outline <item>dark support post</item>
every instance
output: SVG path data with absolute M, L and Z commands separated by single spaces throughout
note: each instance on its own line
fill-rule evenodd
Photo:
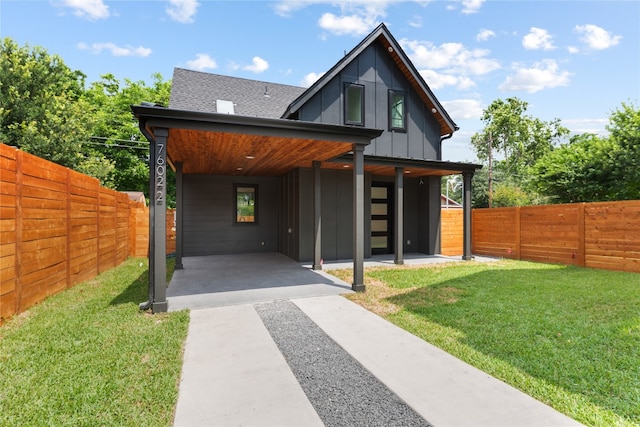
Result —
M 153 232 L 150 238 L 154 240 L 153 249 L 153 253 L 149 253 L 149 257 L 153 259 L 154 297 L 152 307 L 153 313 L 166 312 L 168 307 L 166 299 L 166 174 L 166 146 L 168 134 L 168 128 L 155 129 L 155 147 L 151 173 L 153 177 L 153 184 L 154 190 L 150 197 L 150 202 L 154 209 L 154 217 Z
M 352 289 L 357 292 L 361 292 L 365 291 L 364 276 L 364 178 L 364 146 L 353 144 L 353 218 L 354 222 L 353 226 L 354 230 L 353 239 L 353 280 Z
M 471 215 L 472 199 L 472 189 L 471 191 L 473 174 L 469 172 L 464 172 L 463 175 L 463 245 L 463 260 L 473 260 L 471 245 L 472 227 Z
M 394 226 L 395 244 L 395 257 L 394 262 L 398 265 L 404 265 L 403 254 L 404 237 L 403 232 L 404 228 L 403 221 L 403 184 L 404 168 L 400 167 L 395 167 L 395 222 Z
M 322 224 L 321 207 L 321 162 L 317 161 L 313 161 L 313 172 L 314 194 L 314 222 L 315 226 L 314 235 L 314 257 L 313 270 L 322 270 L 321 247 Z
M 183 172 L 183 162 L 175 163 L 176 171 L 176 247 L 175 270 L 184 269 L 182 262 L 183 250 Z

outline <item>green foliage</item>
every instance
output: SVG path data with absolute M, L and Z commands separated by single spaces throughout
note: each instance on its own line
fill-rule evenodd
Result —
M 509 98 L 505 101 L 500 99 L 494 101 L 488 108 L 483 111 L 482 120 L 486 126 L 481 132 L 473 135 L 471 141 L 478 157 L 482 161 L 488 161 L 489 157 L 494 157 L 493 151 L 502 155 L 505 163 L 505 170 L 509 173 L 520 173 L 527 167 L 532 165 L 539 158 L 551 150 L 555 142 L 569 133 L 568 129 L 562 127 L 559 119 L 546 122 L 525 114 L 528 107 L 528 103 L 517 98 Z
M 493 195 L 493 207 L 501 207 L 524 206 L 533 204 L 531 196 L 519 186 L 514 184 L 505 184 L 496 185 Z
M 161 74 L 155 74 L 152 86 L 147 86 L 143 81 L 136 82 L 126 79 L 121 83 L 111 74 L 105 74 L 99 82 L 93 83 L 84 95 L 84 100 L 91 106 L 93 119 L 90 129 L 93 145 L 86 145 L 85 150 L 89 153 L 88 157 L 104 158 L 114 166 L 105 177 L 105 181 L 113 183 L 114 188 L 123 191 L 142 191 L 148 196 L 149 187 L 148 150 L 148 143 L 138 128 L 138 122 L 131 112 L 130 105 L 138 105 L 146 101 L 164 105 L 168 104 L 171 83 L 163 81 Z M 175 181 L 172 176 L 168 176 L 168 206 L 175 206 Z
M 619 193 L 620 199 L 630 200 L 635 199 L 640 199 L 640 108 L 632 104 L 622 103 L 621 107 L 613 112 L 609 117 L 610 122 L 606 129 L 610 132 L 610 140 L 619 147 L 616 157 L 616 166 L 615 175 L 619 185 Z
M 486 175 L 474 178 L 474 193 L 477 189 L 482 193 L 474 195 L 475 207 L 490 206 L 489 200 L 496 196 L 493 183 L 502 181 L 508 185 L 502 185 L 498 198 L 499 205 L 508 204 L 509 206 L 518 205 L 526 200 L 531 203 L 539 199 L 539 195 L 532 193 L 528 184 L 529 168 L 545 155 L 553 150 L 554 144 L 570 132 L 563 127 L 559 119 L 546 122 L 525 114 L 529 103 L 516 98 L 509 98 L 505 101 L 500 99 L 494 101 L 483 113 L 482 120 L 486 126 L 482 131 L 473 135 L 471 141 L 478 158 L 488 166 Z M 486 185 L 480 183 L 480 179 L 488 181 Z M 496 156 L 500 156 L 500 160 L 496 160 Z
M 366 277 L 385 283 L 384 302 L 394 304 L 396 309 L 384 313 L 387 319 L 414 334 L 587 425 L 602 426 L 632 426 L 640 424 L 640 395 L 640 323 L 636 310 L 640 302 L 640 274 L 514 261 L 501 261 L 487 264 L 474 263 L 452 264 L 444 267 L 388 269 L 366 272 Z
M 533 174 L 532 185 L 540 192 L 550 197 L 551 201 L 558 203 L 584 202 L 614 200 L 619 199 L 619 190 L 615 171 L 618 166 L 615 160 L 617 156 L 618 146 L 609 139 L 604 139 L 592 134 L 581 134 L 571 138 L 570 143 L 554 150 L 542 158 L 538 162 L 532 169 Z
M 532 186 L 555 202 L 561 203 L 640 199 L 640 109 L 630 104 L 624 104 L 610 115 L 610 122 L 607 128 L 610 133 L 610 137 L 601 137 L 590 134 L 583 134 L 572 137 L 569 144 L 563 145 L 542 157 L 532 168 Z
M 87 126 L 90 120 L 86 113 L 88 109 L 86 103 L 81 99 L 84 87 L 85 76 L 79 71 L 74 71 L 68 68 L 59 56 L 49 54 L 39 46 L 32 49 L 27 46 L 21 47 L 9 38 L 5 38 L 0 45 L 0 141 L 6 144 L 15 146 L 40 157 L 73 168 L 81 162 L 81 143 L 88 139 Z
M 186 311 L 150 316 L 139 311 L 138 304 L 146 298 L 147 284 L 147 260 L 133 258 L 92 280 L 53 296 L 10 321 L 0 329 L 0 426 L 171 426 L 178 395 L 178 386 L 182 363 L 182 347 L 186 338 L 189 317 Z

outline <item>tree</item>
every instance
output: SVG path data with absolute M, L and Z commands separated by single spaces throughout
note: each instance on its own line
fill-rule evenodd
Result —
M 84 99 L 91 107 L 93 119 L 91 129 L 91 144 L 88 144 L 88 157 L 103 158 L 114 165 L 104 179 L 112 184 L 115 189 L 122 191 L 143 191 L 148 197 L 149 185 L 148 152 L 149 144 L 138 128 L 138 122 L 131 112 L 131 105 L 139 104 L 145 101 L 168 105 L 171 84 L 159 74 L 153 75 L 153 83 L 150 87 L 141 81 L 135 82 L 125 78 L 123 84 L 111 74 L 105 74 L 86 91 Z M 175 188 L 171 184 L 168 190 L 169 206 L 175 199 Z M 168 176 L 170 184 L 175 181 Z
M 617 167 L 615 159 L 617 155 L 618 147 L 609 139 L 599 137 L 593 134 L 581 134 L 571 138 L 570 143 L 557 148 L 540 159 L 532 169 L 533 178 L 532 185 L 540 192 L 550 197 L 551 201 L 557 203 L 569 203 L 614 200 L 618 198 L 619 190 L 615 171 Z
M 541 157 L 552 150 L 555 143 L 570 132 L 562 126 L 559 119 L 546 122 L 525 114 L 529 103 L 516 98 L 509 98 L 505 101 L 500 99 L 493 101 L 490 106 L 483 111 L 482 120 L 485 124 L 484 130 L 473 135 L 471 141 L 477 156 L 480 160 L 487 163 L 488 185 L 488 204 L 492 206 L 494 171 L 498 168 L 502 169 L 506 175 L 518 187 L 525 187 L 528 169 Z M 495 157 L 498 152 L 503 157 L 499 162 L 495 162 Z
M 562 146 L 542 157 L 532 169 L 533 175 L 532 185 L 539 191 L 555 201 L 560 203 L 640 199 L 640 110 L 633 105 L 623 103 L 621 107 L 610 114 L 610 122 L 606 129 L 610 132 L 610 137 L 601 137 L 591 134 L 583 134 L 572 137 L 569 144 Z
M 619 198 L 627 200 L 636 199 L 640 199 L 640 108 L 630 103 L 622 103 L 620 108 L 611 113 L 609 119 L 610 122 L 606 129 L 610 132 L 610 139 L 619 149 L 616 154 L 615 160 L 617 167 L 615 170 L 615 177 L 617 181 L 619 189 Z
M 88 108 L 81 98 L 84 88 L 85 75 L 66 66 L 58 55 L 50 55 L 40 47 L 31 48 L 27 45 L 20 47 L 11 38 L 4 38 L 0 46 L 0 141 L 54 162 L 73 168 L 79 165 L 83 159 L 78 154 L 81 150 L 81 142 L 88 139 L 87 124 L 89 120 L 86 114 Z

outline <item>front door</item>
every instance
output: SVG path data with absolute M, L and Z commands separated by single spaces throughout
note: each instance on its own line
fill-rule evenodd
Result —
M 388 254 L 393 253 L 393 183 L 373 183 L 371 190 L 371 244 L 372 254 Z

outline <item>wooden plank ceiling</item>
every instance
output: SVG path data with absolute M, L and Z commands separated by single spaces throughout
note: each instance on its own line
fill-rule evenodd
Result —
M 182 162 L 184 174 L 205 174 L 247 176 L 251 175 L 266 176 L 280 176 L 297 167 L 311 167 L 314 160 L 326 161 L 352 151 L 352 143 L 296 138 L 288 138 L 258 135 L 240 134 L 173 128 L 169 134 L 167 152 L 170 159 L 175 163 Z

